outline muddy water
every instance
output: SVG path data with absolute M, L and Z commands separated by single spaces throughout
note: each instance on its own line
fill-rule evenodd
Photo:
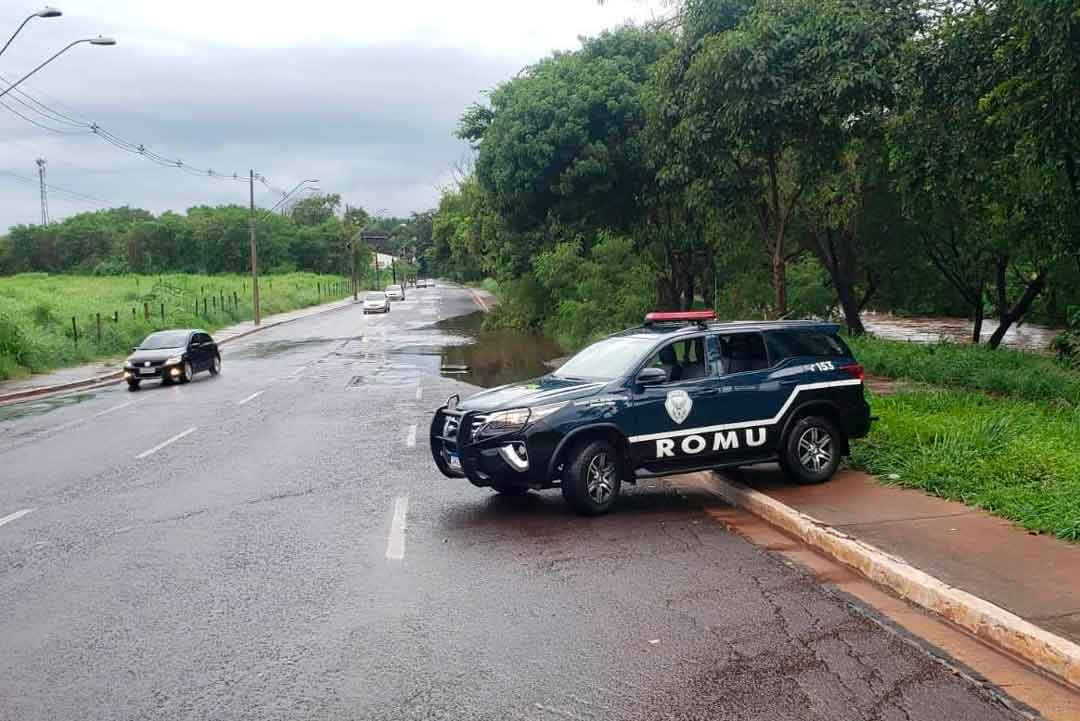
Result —
M 864 313 L 863 322 L 869 332 L 883 338 L 916 342 L 943 342 L 970 343 L 974 326 L 971 321 L 959 318 L 937 317 L 901 317 L 878 313 Z M 1014 325 L 1008 330 L 1002 344 L 1015 349 L 1043 352 L 1047 351 L 1051 342 L 1060 330 L 1026 323 L 1018 327 Z M 984 342 L 991 336 L 998 326 L 996 321 L 987 318 L 982 327 L 981 337 Z
M 483 330 L 484 313 L 478 312 L 441 321 L 434 326 L 453 338 L 464 342 L 444 345 L 432 350 L 440 355 L 441 374 L 483 387 L 491 387 L 537 377 L 551 372 L 550 361 L 564 356 L 565 352 L 550 338 L 541 334 L 509 330 Z

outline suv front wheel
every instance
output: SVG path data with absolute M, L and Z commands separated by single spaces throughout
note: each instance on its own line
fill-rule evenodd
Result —
M 578 446 L 564 472 L 561 488 L 565 501 L 576 511 L 584 515 L 601 515 L 612 508 L 621 488 L 620 465 L 618 453 L 611 443 L 605 440 L 595 440 Z
M 787 475 L 802 484 L 815 484 L 822 483 L 830 479 L 838 468 L 843 444 L 841 434 L 833 423 L 826 418 L 815 416 L 799 419 L 789 431 L 784 441 L 779 463 Z

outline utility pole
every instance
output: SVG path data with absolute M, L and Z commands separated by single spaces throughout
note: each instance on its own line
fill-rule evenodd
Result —
M 377 290 L 380 284 L 379 279 L 379 268 L 378 253 L 377 249 L 373 249 L 373 259 L 375 278 L 375 286 Z
M 256 220 L 254 198 L 254 172 L 252 168 L 249 172 L 249 184 L 250 214 L 249 219 L 252 284 L 253 318 L 255 326 L 260 325 L 261 321 L 258 279 L 258 265 L 256 231 Z
M 46 159 L 40 156 L 36 161 L 38 169 L 40 189 L 41 223 L 42 226 L 47 226 L 49 222 L 47 195 L 47 187 L 45 179 L 45 173 Z

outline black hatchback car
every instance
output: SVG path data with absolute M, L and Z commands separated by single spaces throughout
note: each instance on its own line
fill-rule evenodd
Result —
M 197 372 L 205 370 L 216 377 L 221 371 L 221 356 L 217 345 L 208 333 L 199 329 L 161 331 L 152 333 L 138 345 L 124 363 L 124 378 L 131 390 L 137 390 L 143 380 L 160 380 L 164 385 L 174 382 L 189 383 Z
M 429 431 L 432 456 L 441 473 L 507 494 L 559 486 L 567 502 L 582 514 L 599 514 L 611 509 L 623 483 L 649 477 L 775 461 L 798 483 L 821 483 L 831 478 L 848 449 L 848 440 L 866 435 L 872 419 L 863 391 L 863 369 L 839 335 L 838 325 L 811 321 L 716 323 L 711 312 L 649 313 L 645 325 L 617 333 L 583 349 L 555 372 L 535 380 L 486 390 L 462 400 L 454 396 L 436 412 Z

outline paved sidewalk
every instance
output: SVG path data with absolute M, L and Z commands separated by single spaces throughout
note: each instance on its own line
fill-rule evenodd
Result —
M 89 385 L 114 381 L 119 371 L 123 356 L 107 359 L 33 375 L 28 378 L 0 381 L 0 402 L 12 397 L 47 392 L 51 388 L 63 391 L 66 386 Z M 214 331 L 212 335 L 218 343 L 225 343 L 255 332 L 313 315 L 344 307 L 354 303 L 351 298 L 295 310 L 264 317 L 260 326 L 255 326 L 252 321 L 246 321 Z
M 1054 634 L 1080 643 L 1080 544 L 1072 544 L 1047 536 L 1034 535 L 1007 521 L 962 504 L 936 498 L 919 491 L 883 485 L 867 474 L 845 470 L 825 485 L 807 486 L 793 485 L 775 466 L 759 466 L 724 474 L 799 511 L 909 563 L 944 582 L 1001 607 Z

